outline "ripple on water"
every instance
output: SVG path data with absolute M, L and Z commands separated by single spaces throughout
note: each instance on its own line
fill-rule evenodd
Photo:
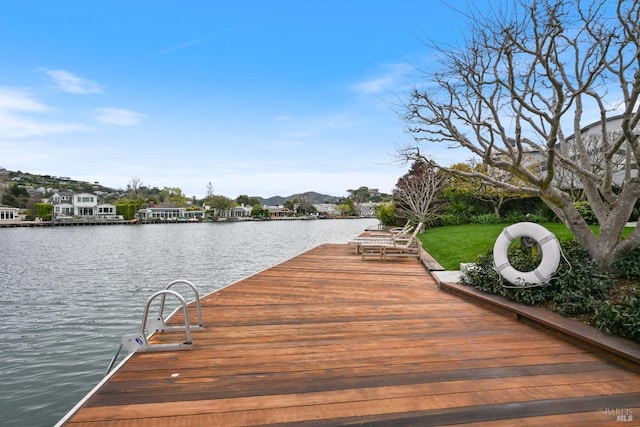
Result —
M 0 267 L 0 343 L 0 381 L 3 391 L 0 407 L 3 425 L 50 426 L 56 422 L 100 381 L 123 335 L 138 330 L 147 298 L 173 280 L 184 279 L 193 281 L 202 296 L 279 263 L 323 243 L 344 243 L 370 226 L 377 224 L 376 220 L 339 220 L 333 221 L 295 221 L 216 224 L 154 225 L 123 227 L 68 227 L 0 229 L 0 253 L 12 255 L 3 258 Z

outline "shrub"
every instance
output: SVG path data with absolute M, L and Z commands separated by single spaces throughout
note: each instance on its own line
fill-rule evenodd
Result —
M 503 222 L 501 218 L 494 214 L 485 214 L 481 215 L 477 215 L 471 218 L 470 222 L 472 223 L 483 224 L 495 224 Z
M 512 213 L 507 216 L 505 222 L 509 223 L 528 222 L 541 223 L 546 221 L 546 218 L 542 215 L 538 214 L 526 213 L 527 214 L 521 213 Z
M 386 226 L 390 226 L 395 225 L 396 220 L 395 215 L 395 205 L 392 203 L 384 203 L 376 207 L 375 211 L 375 215 L 382 225 Z
M 469 220 L 465 217 L 454 214 L 442 214 L 444 215 L 440 215 L 440 222 L 442 226 L 458 225 L 467 224 Z
M 575 207 L 588 224 L 593 225 L 599 224 L 598 223 L 597 219 L 588 201 L 579 201 L 574 203 Z
M 439 215 L 431 214 L 427 214 L 423 219 L 423 224 L 425 228 L 431 228 L 438 227 L 442 226 L 442 221 L 440 216 Z
M 452 215 L 465 220 L 467 223 L 469 219 L 474 213 L 475 209 L 477 209 L 477 203 L 474 203 L 472 199 L 466 198 L 456 198 L 449 200 L 448 206 L 447 204 L 445 215 Z
M 626 258 L 617 262 L 612 265 L 611 271 L 615 274 L 621 277 L 630 278 L 640 278 L 640 249 L 636 249 L 629 254 Z
M 502 296 L 510 300 L 524 304 L 537 306 L 554 311 L 566 317 L 578 318 L 605 332 L 640 342 L 640 290 L 635 280 L 628 285 L 629 289 L 614 300 L 611 296 L 621 289 L 615 287 L 613 277 L 601 271 L 574 239 L 561 243 L 565 261 L 561 262 L 555 276 L 545 286 L 515 287 L 504 281 L 494 269 L 492 250 L 479 257 L 475 267 L 461 277 L 460 282 L 465 285 L 474 287 L 483 291 Z M 509 249 L 509 259 L 513 267 L 521 271 L 530 271 L 539 264 L 538 254 L 515 243 Z M 620 264 L 618 268 L 630 267 L 630 275 L 640 272 L 640 250 L 626 260 L 626 264 Z
M 640 293 L 637 289 L 634 294 L 623 296 L 619 303 L 607 300 L 597 303 L 594 309 L 594 313 L 589 320 L 591 324 L 607 333 L 618 335 L 624 338 L 640 342 Z
M 52 217 L 53 209 L 53 205 L 49 203 L 36 203 L 34 207 L 35 209 L 35 214 L 34 212 L 35 217 L 38 217 L 46 221 L 50 221 Z
M 560 264 L 557 275 L 552 284 L 553 294 L 551 300 L 551 309 L 565 316 L 588 316 L 592 314 L 597 300 L 606 300 L 613 285 L 612 279 L 607 275 L 602 273 L 597 266 L 575 240 L 569 240 L 562 245 L 563 254 L 568 261 Z

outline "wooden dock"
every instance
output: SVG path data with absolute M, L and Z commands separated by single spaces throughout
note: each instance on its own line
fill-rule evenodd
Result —
M 187 426 L 309 425 L 430 426 L 450 425 L 481 426 L 615 426 L 640 424 L 640 376 L 633 366 L 622 366 L 584 348 L 438 288 L 434 278 L 417 258 L 397 259 L 385 262 L 363 261 L 348 245 L 325 244 L 201 299 L 205 330 L 192 332 L 194 350 L 134 354 L 95 391 L 63 424 L 74 426 L 133 426 L 142 425 Z M 185 333 L 156 334 L 155 342 L 179 340 Z

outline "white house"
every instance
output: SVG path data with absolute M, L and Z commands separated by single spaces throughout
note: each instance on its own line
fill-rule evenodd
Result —
M 96 208 L 97 212 L 96 216 L 100 218 L 112 218 L 116 216 L 116 206 L 111 204 L 98 204 Z
M 252 209 L 253 208 L 242 205 L 241 206 L 237 206 L 231 209 L 230 212 L 230 217 L 235 218 L 246 218 L 251 216 Z
M 62 203 L 58 204 L 54 204 L 53 207 L 53 211 L 54 217 L 58 218 L 59 217 L 72 217 L 74 213 L 74 209 L 73 204 L 69 203 Z
M 64 191 L 57 191 L 53 193 L 53 195 L 46 201 L 49 203 L 56 205 L 65 203 L 70 204 L 72 204 L 73 200 L 73 194 L 72 192 Z
M 168 220 L 172 221 L 181 220 L 186 220 L 203 219 L 205 212 L 201 210 L 189 210 L 184 207 L 155 207 L 153 208 L 146 208 L 138 210 L 136 214 L 136 217 L 142 220 Z
M 580 129 L 579 135 L 574 134 L 570 135 L 558 146 L 562 155 L 574 161 L 579 158 L 579 150 L 575 141 L 579 136 L 589 156 L 592 167 L 591 173 L 600 176 L 603 172 L 602 167 L 604 156 L 603 131 L 610 144 L 621 134 L 621 127 L 623 115 L 607 118 L 604 122 L 596 121 Z M 632 176 L 637 176 L 637 165 L 631 156 L 627 146 L 623 145 L 612 158 L 613 181 L 619 185 L 623 180 L 627 171 Z M 527 150 L 523 153 L 522 164 L 530 168 L 536 168 L 540 172 L 546 171 L 546 154 L 534 150 Z M 569 170 L 556 168 L 555 184 L 562 188 L 582 188 L 581 182 Z M 633 131 L 637 136 L 640 132 L 640 125 Z M 506 173 L 502 171 L 496 172 L 498 178 Z M 509 141 L 514 145 L 514 141 Z
M 622 121 L 623 117 L 622 115 L 607 118 L 604 122 L 600 121 L 594 122 L 582 128 L 579 134 L 591 160 L 594 165 L 593 173 L 598 175 L 602 173 L 601 167 L 597 166 L 602 164 L 604 157 L 603 130 L 609 143 L 613 143 L 621 134 Z M 632 176 L 637 175 L 637 165 L 628 149 L 628 145 L 623 145 L 612 158 L 612 164 L 614 173 L 613 178 L 615 183 L 619 184 L 624 180 L 625 172 L 627 172 Z M 565 144 L 560 147 L 564 155 L 574 160 L 578 157 L 578 151 L 575 143 L 576 135 L 574 134 L 566 138 Z M 569 177 L 564 177 L 563 183 L 573 181 L 569 173 Z M 636 135 L 640 135 L 640 125 L 633 130 Z
M 80 193 L 76 194 L 69 192 L 60 191 L 53 194 L 46 202 L 53 204 L 53 213 L 55 218 L 71 217 L 92 218 L 116 218 L 116 209 L 115 205 L 107 204 L 98 204 L 98 195 L 87 193 Z
M 6 207 L 0 206 L 0 222 L 17 221 L 21 220 L 18 214 L 19 210 L 19 208 L 10 207 Z
M 358 205 L 360 216 L 372 218 L 375 217 L 376 209 L 380 204 L 381 203 L 376 202 L 372 202 L 368 202 L 362 203 Z
M 335 215 L 339 214 L 339 213 L 336 208 L 336 204 L 330 203 L 321 203 L 319 204 L 313 204 L 313 205 L 317 212 L 321 215 Z
M 168 207 L 159 207 L 155 208 L 148 208 L 137 210 L 136 217 L 145 220 L 150 220 L 154 219 L 163 220 L 176 220 L 180 218 L 186 218 L 186 208 Z
M 97 209 L 98 201 L 97 196 L 92 194 L 86 193 L 81 193 L 79 194 L 74 194 L 73 198 L 74 212 L 74 216 L 85 217 L 92 217 L 97 215 Z

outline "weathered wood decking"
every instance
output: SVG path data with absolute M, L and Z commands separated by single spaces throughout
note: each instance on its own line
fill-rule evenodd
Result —
M 381 425 L 556 426 L 606 426 L 637 425 L 640 418 L 640 374 L 600 358 L 591 352 L 439 289 L 434 279 L 417 259 L 400 259 L 384 262 L 364 261 L 348 246 L 328 243 L 201 299 L 206 329 L 193 332 L 194 350 L 159 353 L 137 353 L 107 381 L 68 422 L 68 426 L 97 425 L 228 426 L 243 425 Z M 171 341 L 180 336 L 172 333 L 157 337 Z

